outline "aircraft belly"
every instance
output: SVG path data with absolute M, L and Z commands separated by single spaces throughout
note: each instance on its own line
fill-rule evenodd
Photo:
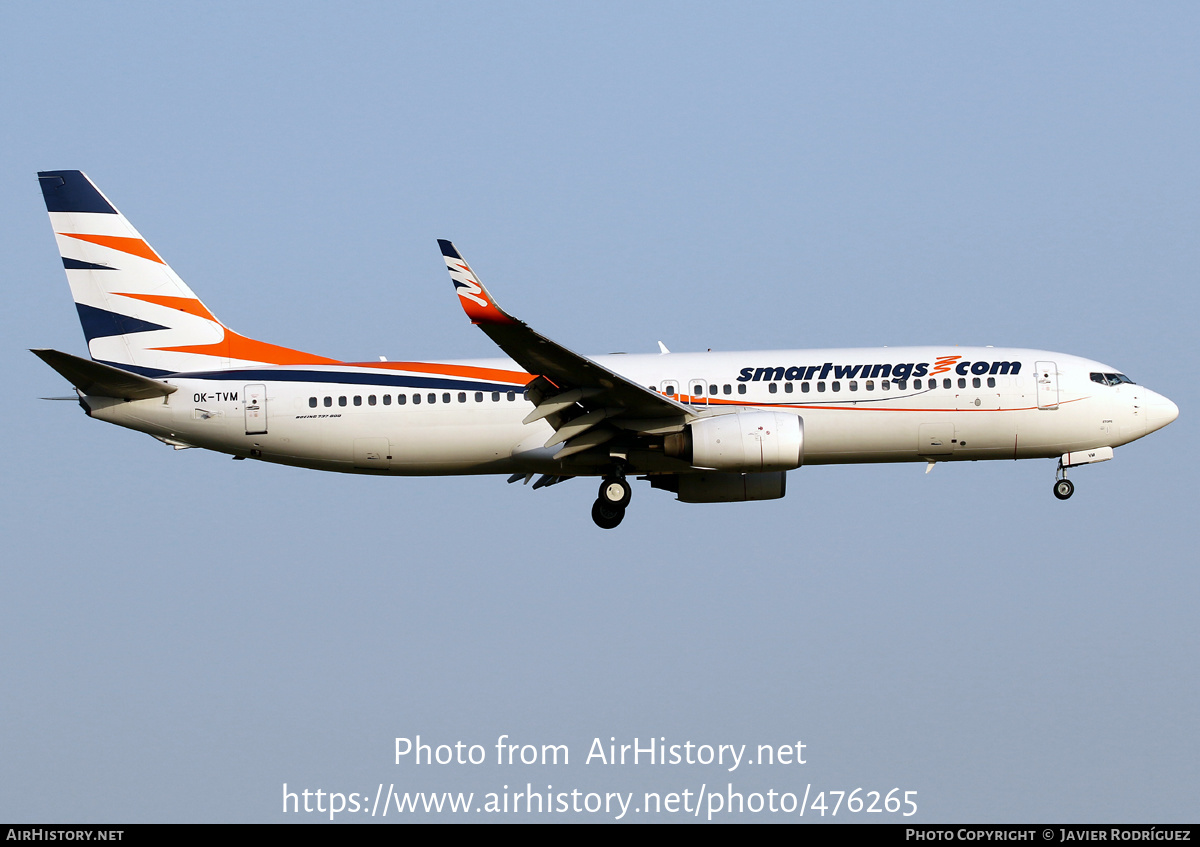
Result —
M 939 410 L 872 411 L 847 409 L 830 412 L 812 411 L 805 414 L 805 463 L 809 464 L 974 459 L 1011 457 L 1017 434 L 1019 413 L 993 410 L 967 411 Z
M 391 467 L 395 470 L 413 470 L 420 473 L 430 473 L 455 471 L 508 459 L 512 453 L 513 445 L 518 443 L 525 429 L 518 423 L 510 425 L 447 424 L 429 425 L 394 428 L 387 433 L 391 447 Z

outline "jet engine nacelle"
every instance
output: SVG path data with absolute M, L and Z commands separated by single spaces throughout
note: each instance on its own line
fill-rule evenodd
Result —
M 752 410 L 698 419 L 688 426 L 690 454 L 686 456 L 694 466 L 722 471 L 747 472 L 784 471 L 800 467 L 803 460 L 803 421 L 799 416 L 783 412 Z

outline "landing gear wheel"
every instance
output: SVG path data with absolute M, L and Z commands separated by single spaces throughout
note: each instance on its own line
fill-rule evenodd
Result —
M 1074 484 L 1069 480 L 1064 478 L 1055 482 L 1053 490 L 1056 498 L 1060 500 L 1066 500 L 1070 498 L 1074 491 Z
M 624 478 L 608 477 L 603 480 L 599 490 L 599 500 L 614 506 L 625 507 L 629 504 L 632 494 L 631 486 Z
M 624 506 L 609 503 L 602 499 L 597 499 L 592 508 L 592 518 L 596 525 L 603 529 L 612 529 L 618 526 L 626 515 Z

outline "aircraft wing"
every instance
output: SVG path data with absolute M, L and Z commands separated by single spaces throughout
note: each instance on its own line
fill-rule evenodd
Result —
M 624 431 L 649 431 L 662 432 L 681 428 L 683 424 L 697 417 L 691 408 L 636 383 L 538 333 L 500 308 L 450 241 L 438 239 L 444 259 L 466 315 L 521 367 L 538 378 L 530 383 L 530 399 L 538 406 L 526 419 L 527 424 L 544 417 L 557 431 L 546 446 L 566 444 L 554 457 L 562 458 L 608 442 Z

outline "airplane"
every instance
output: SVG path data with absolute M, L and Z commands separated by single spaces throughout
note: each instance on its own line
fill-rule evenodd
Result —
M 600 528 L 613 529 L 623 520 L 635 477 L 688 503 L 755 501 L 784 498 L 787 472 L 806 465 L 881 462 L 923 462 L 927 473 L 940 462 L 1048 458 L 1058 461 L 1053 494 L 1064 501 L 1075 491 L 1067 470 L 1111 459 L 1115 448 L 1162 428 L 1178 417 L 1177 405 L 1105 364 L 1065 353 L 1015 348 L 939 346 L 684 353 L 630 354 L 583 356 L 551 340 L 502 309 L 451 241 L 438 242 L 465 316 L 495 342 L 506 358 L 445 361 L 341 361 L 241 336 L 219 320 L 81 170 L 39 171 L 39 181 L 91 358 L 43 348 L 32 351 L 71 383 L 87 416 L 146 433 L 176 449 L 199 447 L 246 459 L 338 472 L 400 476 L 502 474 L 540 489 L 582 476 L 601 480 L 591 517 Z

